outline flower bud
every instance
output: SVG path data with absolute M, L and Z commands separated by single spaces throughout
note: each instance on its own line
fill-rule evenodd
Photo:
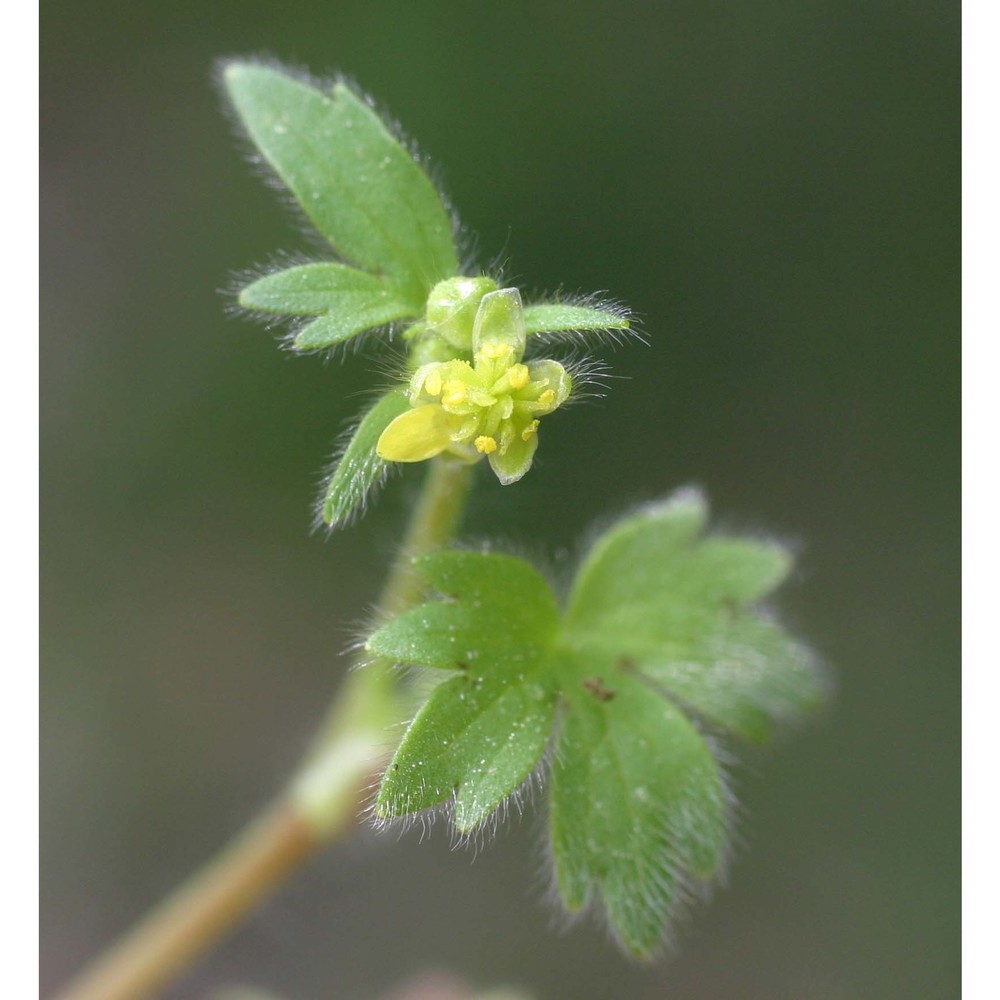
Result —
M 430 333 L 444 339 L 454 347 L 462 351 L 471 351 L 473 343 L 473 327 L 480 303 L 485 295 L 496 290 L 498 286 L 494 280 L 485 276 L 475 277 L 454 277 L 439 282 L 431 291 L 427 303 L 426 324 Z

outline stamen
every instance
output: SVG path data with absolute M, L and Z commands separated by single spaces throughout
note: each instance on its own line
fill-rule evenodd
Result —
M 512 350 L 510 345 L 499 342 L 488 342 L 482 346 L 480 353 L 485 360 L 495 361 L 505 358 Z
M 526 365 L 518 363 L 512 366 L 508 374 L 509 383 L 512 389 L 517 390 L 524 388 L 528 383 L 530 379 L 530 372 Z
M 483 435 L 476 438 L 474 442 L 475 448 L 482 454 L 488 455 L 497 450 L 497 443 L 494 437 Z
M 541 393 L 537 401 L 541 406 L 546 407 L 550 406 L 554 403 L 556 396 L 555 391 L 550 388 Z
M 522 441 L 528 441 L 537 431 L 539 424 L 539 420 L 535 419 L 525 427 L 521 434 Z
M 443 389 L 442 404 L 447 405 L 458 405 L 464 402 L 468 395 L 468 389 L 465 383 L 459 380 L 449 380 L 443 384 Z
M 435 369 L 430 372 L 425 379 L 423 387 L 428 394 L 435 397 L 441 394 L 442 388 L 442 378 L 440 372 Z

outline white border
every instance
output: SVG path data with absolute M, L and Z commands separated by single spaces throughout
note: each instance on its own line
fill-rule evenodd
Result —
M 963 407 L 963 694 L 962 846 L 963 850 L 963 992 L 970 997 L 990 996 L 996 988 L 994 964 L 996 901 L 1000 885 L 993 862 L 996 854 L 996 717 L 1000 707 L 1000 650 L 995 632 L 1000 582 L 997 524 L 1000 517 L 1000 442 L 998 438 L 997 401 L 1000 390 L 1000 319 L 997 304 L 1000 210 L 1000 145 L 997 126 L 997 73 L 1000 18 L 995 3 L 963 3 L 963 213 Z
M 38 523 L 38 249 L 38 124 L 38 7 L 29 1 L 4 17 L 5 38 L 9 41 L 0 72 L 6 95 L 2 191 L 5 195 L 5 233 L 0 245 L 0 270 L 7 291 L 4 312 L 4 388 L 0 395 L 0 419 L 3 430 L 3 485 L 1 491 L 6 538 L 3 565 L 3 697 L 0 701 L 0 753 L 3 794 L 2 851 L 5 858 L 4 995 L 29 997 L 38 994 L 39 907 L 38 902 Z

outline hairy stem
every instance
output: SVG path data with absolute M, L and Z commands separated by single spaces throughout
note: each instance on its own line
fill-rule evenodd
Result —
M 357 824 L 360 791 L 375 776 L 386 751 L 386 727 L 400 720 L 401 704 L 396 678 L 386 663 L 375 663 L 348 674 L 308 757 L 284 794 L 216 858 L 193 875 L 116 944 L 87 967 L 59 996 L 57 1000 L 139 1000 L 160 990 L 217 943 L 325 845 L 346 837 Z M 422 597 L 422 583 L 412 564 L 414 557 L 448 543 L 458 526 L 469 489 L 472 467 L 447 459 L 433 461 L 379 603 L 379 615 L 391 616 L 411 606 Z

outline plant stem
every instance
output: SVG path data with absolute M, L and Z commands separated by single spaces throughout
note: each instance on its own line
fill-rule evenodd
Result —
M 474 466 L 447 458 L 439 458 L 432 461 L 422 490 L 379 602 L 379 613 L 386 617 L 393 617 L 415 604 L 423 595 L 425 584 L 413 565 L 414 558 L 443 546 L 452 539 L 461 521 L 469 491 Z
M 62 996 L 67 1000 L 123 1000 L 147 996 L 163 986 L 250 911 L 316 851 L 319 844 L 306 823 L 285 804 L 279 802 L 248 827 L 231 845 L 195 874 L 68 987 Z
M 356 826 L 360 791 L 377 772 L 384 752 L 386 726 L 401 719 L 396 679 L 388 664 L 376 663 L 348 674 L 322 728 L 316 745 L 286 792 L 227 848 L 194 875 L 64 989 L 57 1000 L 140 1000 L 163 988 L 227 934 L 322 847 L 344 837 Z M 379 614 L 387 617 L 400 613 L 420 599 L 424 586 L 413 565 L 413 557 L 447 544 L 459 524 L 471 481 L 471 467 L 446 458 L 432 461 L 424 486 L 379 602 Z

